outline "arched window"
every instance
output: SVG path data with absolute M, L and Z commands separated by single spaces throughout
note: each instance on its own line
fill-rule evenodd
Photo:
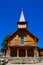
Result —
M 24 44 L 24 35 L 21 35 L 21 44 Z

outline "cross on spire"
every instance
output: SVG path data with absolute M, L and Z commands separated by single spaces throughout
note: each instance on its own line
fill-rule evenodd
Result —
M 23 10 L 22 8 L 20 19 L 19 21 L 21 22 L 25 22 L 25 18 L 24 15 Z

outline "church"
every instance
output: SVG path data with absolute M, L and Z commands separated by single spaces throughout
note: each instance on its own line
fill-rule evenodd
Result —
M 37 46 L 39 40 L 35 35 L 34 37 L 34 33 L 33 35 L 28 29 L 27 31 L 28 23 L 25 19 L 23 11 L 21 11 L 21 14 L 20 19 L 17 23 L 18 28 L 16 32 L 15 32 L 11 35 L 10 36 L 10 37 L 5 40 L 8 42 L 8 46 L 7 55 L 9 57 L 30 57 L 43 56 L 43 49 L 42 49 L 38 47 Z M 42 54 L 39 54 L 40 53 Z

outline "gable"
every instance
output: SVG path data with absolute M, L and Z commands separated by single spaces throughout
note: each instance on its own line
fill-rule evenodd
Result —
M 35 37 L 30 33 L 26 30 L 17 30 L 15 34 L 14 32 L 14 34 L 10 36 L 10 45 L 12 46 L 17 45 L 21 45 L 21 35 L 24 35 L 24 44 L 27 45 L 32 46 L 36 46 L 37 41 L 36 37 Z
M 21 35 L 24 35 L 26 38 L 27 34 L 30 38 L 31 36 L 31 39 L 35 40 L 36 38 L 36 42 L 38 42 L 38 38 L 28 31 L 29 30 L 23 29 L 18 29 L 17 31 L 10 36 L 10 40 L 11 40 L 16 37 L 17 34 L 19 38 Z M 7 40 L 8 42 L 9 37 Z

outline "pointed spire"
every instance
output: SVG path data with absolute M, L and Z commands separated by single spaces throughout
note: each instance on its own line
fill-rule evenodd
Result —
M 21 22 L 25 22 L 25 18 L 24 15 L 23 10 L 22 8 L 20 19 L 19 21 Z

